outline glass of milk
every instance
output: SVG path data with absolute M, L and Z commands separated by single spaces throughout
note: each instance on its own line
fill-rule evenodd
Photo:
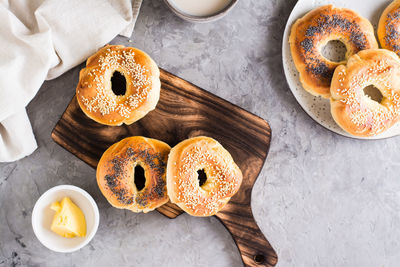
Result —
M 191 22 L 207 22 L 216 20 L 222 17 L 231 10 L 238 0 L 163 0 L 167 5 L 175 14 L 184 19 Z

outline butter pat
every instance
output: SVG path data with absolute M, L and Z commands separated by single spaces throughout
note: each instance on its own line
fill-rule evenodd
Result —
M 56 211 L 51 226 L 51 230 L 57 234 L 64 237 L 68 238 L 79 237 L 84 237 L 86 234 L 86 223 L 85 218 L 83 213 L 79 207 L 73 203 L 69 197 L 64 197 L 61 202 L 56 202 L 52 203 L 51 208 L 52 210 Z

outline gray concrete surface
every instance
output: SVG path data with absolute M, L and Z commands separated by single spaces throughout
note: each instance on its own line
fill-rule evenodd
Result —
M 160 66 L 264 118 L 271 124 L 273 135 L 271 149 L 263 170 L 254 188 L 252 204 L 255 217 L 260 227 L 279 254 L 279 266 L 400 266 L 400 138 L 375 141 L 360 141 L 339 136 L 318 125 L 304 113 L 293 97 L 286 83 L 281 64 L 281 41 L 284 27 L 295 0 L 242 0 L 228 16 L 218 22 L 207 24 L 190 24 L 174 16 L 160 0 L 145 0 L 130 44 L 125 38 L 116 38 L 112 43 L 136 46 L 147 51 Z M 0 266 L 236 266 L 242 266 L 238 251 L 229 234 L 215 218 L 196 218 L 184 215 L 172 221 L 157 213 L 137 214 L 112 208 L 101 194 L 95 182 L 95 171 L 53 142 L 50 137 L 51 131 L 73 95 L 82 64 L 57 79 L 44 83 L 36 98 L 30 103 L 28 110 L 39 146 L 32 155 L 17 162 L 0 165 Z M 31 212 L 35 202 L 44 191 L 58 184 L 72 184 L 84 188 L 94 197 L 100 208 L 101 220 L 98 233 L 89 245 L 77 252 L 70 254 L 54 253 L 43 247 L 35 237 L 31 227 Z

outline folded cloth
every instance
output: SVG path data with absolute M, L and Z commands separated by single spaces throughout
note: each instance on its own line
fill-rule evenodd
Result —
M 119 34 L 130 37 L 135 23 L 142 0 L 9 0 L 0 1 L 0 143 L 0 162 L 14 161 L 32 153 L 37 147 L 25 108 L 35 95 L 45 80 L 55 78 L 83 61 L 97 50 Z

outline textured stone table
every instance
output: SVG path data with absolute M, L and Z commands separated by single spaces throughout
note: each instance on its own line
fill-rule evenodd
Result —
M 273 136 L 271 149 L 263 170 L 254 188 L 252 205 L 255 217 L 263 231 L 278 253 L 280 266 L 398 266 L 400 257 L 400 138 L 375 141 L 362 141 L 341 137 L 319 126 L 302 111 L 289 90 L 283 73 L 281 59 L 281 44 L 284 25 L 296 0 L 242 0 L 228 16 L 217 22 L 209 24 L 190 24 L 174 16 L 160 0 L 145 0 L 130 44 L 127 39 L 117 38 L 111 43 L 137 46 L 145 50 L 164 68 L 266 119 L 271 124 Z M 53 142 L 50 137 L 50 132 L 73 95 L 81 65 L 55 80 L 46 82 L 28 108 L 39 147 L 32 155 L 17 162 L 0 165 L 0 266 L 162 266 L 242 266 L 238 251 L 229 234 L 215 218 L 196 218 L 184 214 L 173 221 L 157 213 L 137 214 L 112 208 L 101 194 L 95 182 L 95 171 Z M 80 251 L 70 254 L 54 253 L 43 247 L 35 237 L 31 227 L 31 212 L 35 202 L 44 191 L 58 184 L 72 184 L 83 188 L 91 194 L 99 205 L 101 217 L 99 229 L 91 243 Z

